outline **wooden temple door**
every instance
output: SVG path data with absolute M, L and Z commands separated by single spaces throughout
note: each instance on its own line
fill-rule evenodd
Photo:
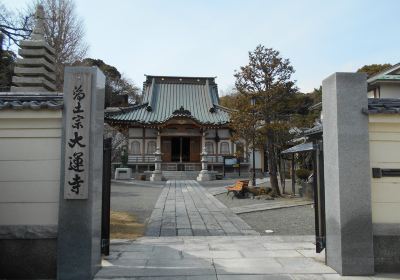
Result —
M 200 145 L 201 147 L 201 137 L 191 137 L 190 140 L 190 162 L 199 162 L 200 160 L 200 156 L 201 150 Z
M 162 157 L 162 161 L 165 162 L 171 162 L 171 139 L 167 138 L 169 139 L 162 139 L 161 149 Z

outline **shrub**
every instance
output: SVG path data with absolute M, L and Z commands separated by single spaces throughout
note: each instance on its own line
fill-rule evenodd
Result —
M 311 174 L 312 172 L 310 170 L 306 169 L 300 169 L 296 170 L 296 177 L 301 180 L 304 181 L 306 181 Z

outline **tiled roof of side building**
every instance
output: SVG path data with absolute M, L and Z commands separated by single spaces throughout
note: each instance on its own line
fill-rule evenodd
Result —
M 373 98 L 369 98 L 368 101 L 368 108 L 363 108 L 363 113 L 368 114 L 400 114 L 400 99 L 393 99 L 383 98 L 377 99 Z
M 218 90 L 214 78 L 210 77 L 180 77 L 158 76 L 147 76 L 144 84 L 142 104 L 106 114 L 106 121 L 110 122 L 127 123 L 152 124 L 161 124 L 175 117 L 187 117 L 203 125 L 223 125 L 229 123 L 229 110 L 219 106 Z
M 52 110 L 61 110 L 63 107 L 63 97 L 62 93 L 47 92 L 35 93 L 18 93 L 12 92 L 8 93 L 4 92 L 0 94 L 0 110 L 5 110 L 9 109 L 14 110 L 22 110 L 26 109 L 37 110 L 41 110 L 45 109 Z
M 400 67 L 400 63 L 398 63 L 381 71 L 377 73 L 372 76 L 367 80 L 369 88 L 373 88 L 377 82 L 378 83 L 384 81 L 388 82 L 389 81 L 396 81 L 400 80 L 400 73 L 399 75 Z

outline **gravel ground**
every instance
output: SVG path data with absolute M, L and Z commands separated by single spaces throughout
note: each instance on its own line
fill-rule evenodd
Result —
M 300 206 L 256 212 L 241 214 L 238 215 L 257 231 L 261 234 L 266 235 L 271 235 L 271 233 L 265 233 L 265 230 L 273 230 L 276 235 L 314 235 L 314 209 L 309 205 L 307 206 Z M 225 193 L 214 196 L 229 208 L 248 205 L 282 201 L 285 200 L 290 200 L 290 198 L 278 198 L 273 200 L 251 199 L 250 198 L 242 199 L 233 198 L 231 193 L 228 197 Z M 207 182 L 207 187 L 215 187 L 228 185 L 235 182 L 235 180 L 222 180 Z M 203 187 L 206 184 L 202 182 Z
M 273 230 L 275 235 L 311 235 L 315 234 L 314 227 L 314 209 L 310 205 L 305 206 L 301 206 L 264 211 L 241 214 L 238 215 L 251 226 L 255 230 L 264 235 L 271 235 L 271 233 L 265 233 L 265 230 Z
M 113 181 L 111 187 L 111 210 L 125 212 L 133 214 L 137 219 L 141 223 L 145 223 L 150 216 L 152 212 L 159 195 L 165 182 L 158 183 L 143 181 L 130 181 L 122 183 Z

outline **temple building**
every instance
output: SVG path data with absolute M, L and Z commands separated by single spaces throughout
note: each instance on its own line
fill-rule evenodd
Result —
M 141 104 L 107 113 L 105 117 L 106 122 L 119 129 L 127 129 L 129 136 L 129 158 L 128 163 L 135 173 L 141 173 L 145 171 L 154 170 L 154 154 L 159 147 L 162 156 L 161 171 L 201 171 L 201 154 L 204 148 L 207 153 L 208 169 L 221 172 L 224 157 L 237 155 L 241 157 L 241 165 L 244 170 L 248 170 L 248 161 L 243 143 L 234 143 L 231 139 L 231 131 L 229 127 L 229 109 L 219 105 L 218 89 L 214 77 L 188 77 L 154 76 L 147 75 L 143 87 L 143 96 Z

